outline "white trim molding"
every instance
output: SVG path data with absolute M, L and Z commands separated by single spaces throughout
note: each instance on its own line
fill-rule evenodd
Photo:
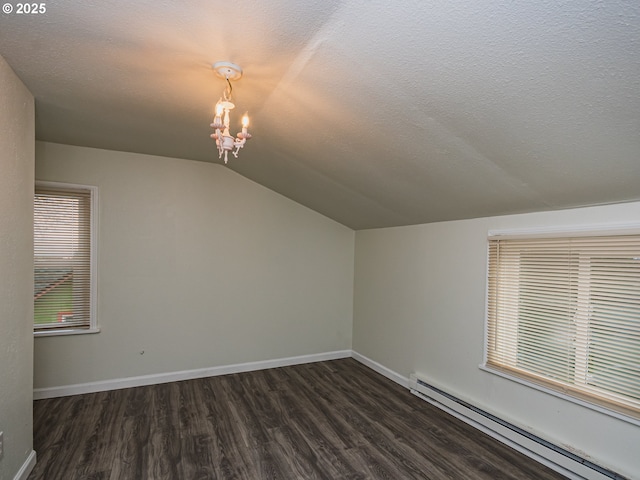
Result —
M 525 237 L 530 238 L 541 237 L 545 238 L 562 237 L 598 236 L 607 235 L 627 235 L 631 234 L 635 235 L 640 233 L 640 223 L 613 223 L 609 224 L 600 223 L 596 224 L 590 224 L 553 226 L 522 228 L 502 229 L 493 229 L 488 231 L 487 238 L 516 238 Z
M 330 352 L 260 361 L 189 370 L 114 379 L 102 381 L 35 389 L 33 395 L 35 400 L 98 392 L 179 381 L 260 370 L 301 364 L 348 358 L 352 356 L 351 350 L 343 350 Z
M 403 376 L 399 374 L 377 362 L 365 356 L 354 351 L 353 350 L 351 355 L 354 359 L 370 368 L 380 374 L 386 377 L 405 388 L 409 388 L 409 378 Z
M 35 450 L 31 450 L 31 451 L 27 458 L 23 464 L 14 477 L 14 480 L 26 480 L 36 464 L 37 459 L 36 458 L 36 454 Z
M 86 329 L 79 329 L 57 330 L 52 330 L 34 331 L 34 338 L 53 336 L 77 335 L 84 334 L 91 334 L 100 332 L 100 328 L 90 328 Z

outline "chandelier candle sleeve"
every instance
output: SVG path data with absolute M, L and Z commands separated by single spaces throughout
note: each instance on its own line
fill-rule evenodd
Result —
M 214 121 L 211 125 L 214 129 L 218 129 L 223 127 L 223 125 L 221 119 L 222 114 L 224 109 L 223 108 L 222 104 L 219 102 L 216 104 Z
M 251 134 L 249 133 L 248 132 L 249 119 L 248 114 L 245 113 L 245 114 L 242 119 L 242 129 L 241 133 L 238 134 L 238 138 L 246 140 L 247 139 L 251 138 Z

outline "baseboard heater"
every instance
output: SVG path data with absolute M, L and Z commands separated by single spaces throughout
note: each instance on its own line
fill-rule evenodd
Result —
M 430 384 L 427 379 L 417 374 L 411 374 L 409 380 L 409 388 L 413 394 L 482 431 L 496 439 L 564 475 L 571 479 L 580 480 L 603 480 L 607 479 L 622 480 L 628 479 L 608 469 L 602 467 L 570 451 L 549 442 L 527 431 L 446 392 Z

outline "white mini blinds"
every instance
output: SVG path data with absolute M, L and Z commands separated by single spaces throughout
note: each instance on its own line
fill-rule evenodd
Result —
M 80 188 L 36 185 L 34 201 L 34 332 L 87 329 L 92 327 L 91 230 L 92 200 L 92 188 Z
M 640 234 L 584 236 L 573 237 L 533 238 L 496 236 L 489 238 L 488 302 L 488 319 L 486 341 L 486 366 L 632 417 L 640 418 Z

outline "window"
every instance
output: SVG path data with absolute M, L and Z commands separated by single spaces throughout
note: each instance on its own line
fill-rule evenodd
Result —
M 489 254 L 486 353 L 486 367 L 569 396 L 636 418 L 640 418 L 640 234 L 597 234 L 568 237 L 521 237 L 500 235 L 489 238 Z
M 85 333 L 97 331 L 95 316 L 95 274 L 93 266 L 94 250 L 93 218 L 96 189 L 92 187 L 47 183 L 37 183 L 35 188 L 34 207 L 34 333 L 39 334 Z

